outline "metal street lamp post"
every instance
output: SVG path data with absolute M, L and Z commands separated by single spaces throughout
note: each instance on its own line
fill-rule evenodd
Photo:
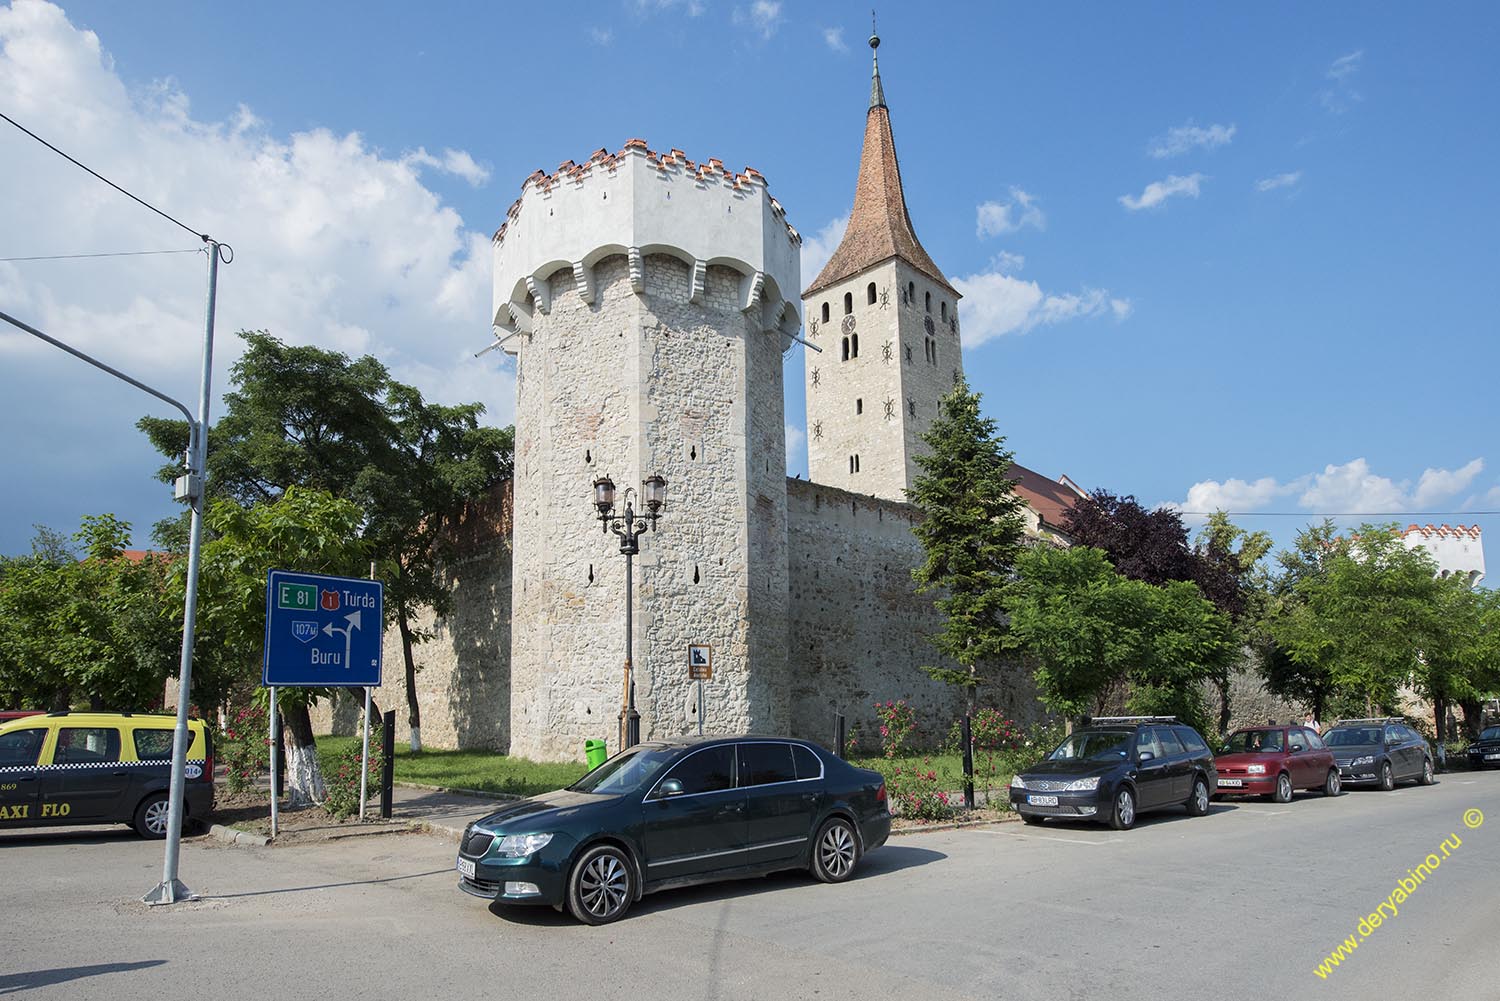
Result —
M 666 480 L 657 473 L 644 480 L 642 497 L 647 511 L 639 516 L 634 509 L 635 488 L 627 487 L 622 498 L 624 510 L 619 516 L 614 513 L 616 488 L 614 483 L 607 475 L 594 481 L 594 502 L 605 534 L 612 530 L 620 538 L 620 551 L 626 560 L 626 599 L 624 689 L 619 724 L 619 747 L 623 749 L 636 745 L 640 740 L 639 715 L 635 707 L 635 690 L 632 669 L 633 607 L 633 557 L 639 553 L 639 536 L 647 530 L 655 531 L 659 514 L 665 502 Z

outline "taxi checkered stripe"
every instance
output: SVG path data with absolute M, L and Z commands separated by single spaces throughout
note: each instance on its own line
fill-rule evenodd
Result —
M 171 765 L 170 759 L 145 761 L 86 762 L 22 766 L 0 766 L 0 773 L 28 770 L 73 770 L 107 768 L 123 768 Z M 187 759 L 184 763 L 202 765 L 206 763 L 204 759 Z

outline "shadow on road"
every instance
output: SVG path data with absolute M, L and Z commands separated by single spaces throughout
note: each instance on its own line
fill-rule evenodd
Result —
M 111 963 L 33 971 L 13 974 L 0 974 L 0 995 L 17 993 L 35 988 L 50 986 L 104 974 L 131 971 L 163 965 L 167 962 L 159 959 L 134 962 Z
M 138 842 L 142 840 L 134 831 L 127 827 L 112 828 L 80 826 L 76 827 L 37 829 L 0 833 L 0 848 L 7 846 L 35 846 L 58 845 L 71 847 L 78 845 L 105 845 L 126 842 Z M 182 831 L 183 840 L 189 840 L 202 836 L 206 831 L 194 827 Z
M 626 918 L 707 902 L 727 901 L 810 884 L 816 882 L 807 870 L 790 870 L 763 876 L 752 876 L 684 887 L 678 887 L 647 895 L 635 904 Z M 851 881 L 864 880 L 946 859 L 945 853 L 923 848 L 890 844 L 862 858 Z M 558 912 L 550 906 L 505 904 L 498 901 L 490 905 L 490 912 L 514 923 L 538 926 L 574 926 L 578 924 L 569 914 Z
M 450 866 L 441 869 L 396 876 L 292 887 L 261 890 L 222 894 L 202 894 L 200 900 L 223 900 L 341 888 L 353 886 L 368 886 L 392 883 L 438 875 L 450 875 L 454 872 Z

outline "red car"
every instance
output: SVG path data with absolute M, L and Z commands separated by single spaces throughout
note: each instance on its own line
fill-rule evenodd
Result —
M 1264 795 L 1279 803 L 1290 802 L 1295 789 L 1320 790 L 1327 796 L 1337 796 L 1341 790 L 1339 770 L 1332 753 L 1313 729 L 1295 725 L 1267 725 L 1240 729 L 1231 734 L 1216 752 L 1217 790 L 1218 795 Z
M 0 711 L 0 723 L 14 719 L 43 714 L 39 709 L 32 711 Z

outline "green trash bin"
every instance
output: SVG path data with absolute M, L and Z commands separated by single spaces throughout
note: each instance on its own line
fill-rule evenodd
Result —
M 595 739 L 585 740 L 585 752 L 587 764 L 590 770 L 596 768 L 607 759 L 606 741 Z

